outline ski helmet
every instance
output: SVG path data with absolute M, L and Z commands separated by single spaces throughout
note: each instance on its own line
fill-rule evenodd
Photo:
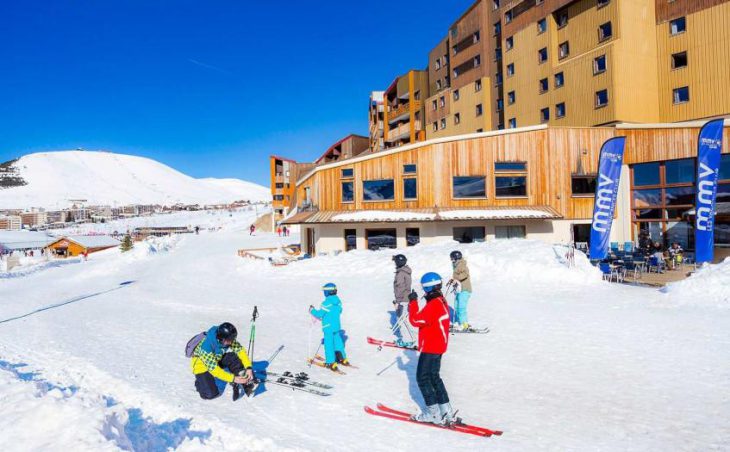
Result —
M 325 296 L 336 295 L 337 293 L 337 288 L 335 284 L 330 282 L 322 286 L 322 290 L 323 290 Z
M 442 285 L 442 280 L 440 275 L 434 272 L 428 272 L 422 276 L 421 280 L 421 284 L 424 291 L 428 293 L 434 290 L 440 290 Z
M 393 262 L 394 261 L 397 268 L 400 268 L 406 265 L 407 261 L 407 257 L 401 254 L 398 254 L 392 257 Z
M 457 250 L 450 252 L 450 259 L 453 261 L 457 261 L 462 259 L 462 257 L 463 257 L 461 252 Z
M 231 342 L 235 341 L 237 335 L 237 331 L 234 325 L 228 322 L 223 322 L 218 328 L 216 335 L 216 339 L 221 343 L 225 340 L 230 340 Z

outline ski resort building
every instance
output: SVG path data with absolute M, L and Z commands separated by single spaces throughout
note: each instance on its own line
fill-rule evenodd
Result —
M 648 230 L 653 240 L 662 243 L 678 242 L 686 249 L 693 249 L 693 214 L 698 132 L 704 121 L 681 124 L 622 125 L 590 128 L 539 126 L 439 138 L 317 166 L 298 177 L 295 189 L 298 212 L 284 220 L 284 224 L 301 226 L 303 251 L 312 255 L 357 249 L 398 248 L 445 239 L 467 242 L 507 238 L 532 238 L 551 242 L 586 244 L 588 240 L 593 209 L 597 167 L 601 146 L 609 137 L 626 136 L 626 146 L 615 217 L 611 235 L 613 243 L 635 242 L 641 230 Z M 728 120 L 725 130 L 718 199 L 715 239 L 717 247 L 730 247 L 730 124 Z
M 56 255 L 69 257 L 81 255 L 86 252 L 92 253 L 115 247 L 120 246 L 120 241 L 109 236 L 103 235 L 92 235 L 88 236 L 70 236 L 60 238 L 47 246 Z

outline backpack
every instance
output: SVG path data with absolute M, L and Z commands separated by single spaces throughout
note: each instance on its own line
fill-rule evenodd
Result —
M 207 332 L 204 331 L 194 336 L 188 341 L 186 345 L 185 352 L 186 357 L 191 358 L 193 357 L 194 351 L 198 345 L 206 338 Z

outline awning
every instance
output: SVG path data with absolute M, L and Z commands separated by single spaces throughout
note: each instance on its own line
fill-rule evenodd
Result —
M 563 217 L 551 207 L 546 206 L 508 207 L 495 206 L 483 208 L 446 208 L 386 210 L 341 210 L 300 212 L 281 222 L 288 225 L 302 224 L 355 223 L 427 222 L 471 220 L 502 220 L 525 219 L 555 220 Z

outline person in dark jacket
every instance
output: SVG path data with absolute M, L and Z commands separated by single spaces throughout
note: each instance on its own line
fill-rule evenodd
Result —
M 412 417 L 415 421 L 449 425 L 456 421 L 445 386 L 440 376 L 442 356 L 447 352 L 448 344 L 450 323 L 448 305 L 441 291 L 442 285 L 442 280 L 439 274 L 428 272 L 421 279 L 421 284 L 425 293 L 426 305 L 419 311 L 418 296 L 414 291 L 409 296 L 409 320 L 413 326 L 419 328 L 418 339 L 418 349 L 420 353 L 417 368 L 417 383 L 426 404 L 426 410 Z
M 403 343 L 403 328 L 409 333 L 412 339 L 413 335 L 405 321 L 401 321 L 404 313 L 405 307 L 408 302 L 408 297 L 412 290 L 412 280 L 411 276 L 412 272 L 411 268 L 407 264 L 407 258 L 402 254 L 396 254 L 392 259 L 396 267 L 394 279 L 394 292 L 395 318 L 393 321 L 394 333 L 400 346 L 412 346 L 413 343 Z

